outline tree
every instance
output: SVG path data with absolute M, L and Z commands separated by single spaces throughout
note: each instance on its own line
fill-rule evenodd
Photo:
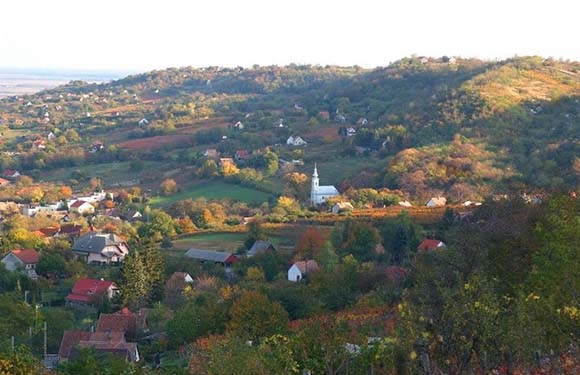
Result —
M 336 253 L 335 249 L 330 241 L 325 241 L 321 249 L 318 253 L 316 259 L 319 264 L 323 269 L 324 271 L 329 272 L 333 272 L 335 268 L 339 262 L 339 257 Z
M 162 195 L 167 196 L 174 194 L 177 190 L 177 184 L 175 180 L 170 178 L 163 180 L 160 185 L 160 191 Z
M 253 220 L 248 223 L 247 227 L 248 231 L 246 236 L 246 240 L 244 241 L 244 245 L 246 249 L 250 249 L 253 245 L 255 241 L 260 240 L 266 240 L 266 235 L 261 223 L 257 220 Z
M 223 333 L 227 319 L 227 304 L 218 302 L 214 297 L 204 295 L 198 298 L 193 302 L 188 304 L 176 312 L 172 319 L 168 322 L 166 327 L 170 342 L 173 347 L 192 342 L 198 338 L 204 336 Z
M 302 259 L 313 259 L 317 257 L 324 243 L 324 239 L 321 233 L 317 228 L 313 227 L 308 227 L 297 242 L 296 247 L 297 256 Z
M 132 251 L 125 259 L 122 267 L 121 276 L 122 282 L 120 286 L 120 290 L 122 298 L 123 305 L 127 306 L 132 309 L 137 309 L 146 305 L 150 290 L 150 284 L 148 279 L 148 275 L 142 255 L 139 251 Z
M 282 333 L 286 331 L 288 320 L 288 314 L 280 304 L 276 302 L 272 303 L 266 296 L 256 291 L 247 291 L 242 294 L 232 307 L 230 313 L 231 319 L 227 325 L 228 331 L 240 337 L 255 341 L 265 338 L 277 333 Z

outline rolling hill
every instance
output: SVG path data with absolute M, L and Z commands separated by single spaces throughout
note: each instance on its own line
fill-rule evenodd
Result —
M 380 68 L 302 66 L 235 68 L 176 68 L 139 74 L 103 84 L 90 84 L 78 81 L 33 95 L 6 98 L 0 101 L 0 116 L 2 135 L 0 169 L 18 169 L 38 180 L 48 179 L 54 169 L 66 179 L 80 169 L 86 179 L 102 164 L 111 166 L 111 176 L 100 174 L 104 184 L 118 186 L 134 183 L 153 188 L 172 171 L 182 186 L 192 186 L 208 176 L 203 153 L 208 149 L 215 149 L 224 157 L 233 157 L 237 150 L 246 149 L 252 157 L 238 163 L 240 167 L 252 168 L 263 174 L 263 182 L 254 181 L 253 187 L 268 193 L 283 193 L 280 174 L 266 173 L 264 157 L 267 146 L 281 161 L 301 160 L 298 164 L 287 163 L 283 170 L 310 174 L 314 161 L 318 162 L 324 183 L 335 183 L 343 189 L 363 187 L 401 189 L 417 201 L 433 194 L 445 194 L 453 200 L 479 199 L 497 192 L 578 189 L 580 177 L 580 63 L 559 61 L 537 57 L 522 57 L 493 62 L 470 59 L 426 58 L 410 57 Z M 286 137 L 299 133 L 308 143 L 307 147 L 286 147 Z M 357 133 L 347 137 L 345 130 L 351 126 Z M 153 169 L 140 167 L 139 162 L 157 166 Z M 244 129 L 232 126 L 240 121 Z

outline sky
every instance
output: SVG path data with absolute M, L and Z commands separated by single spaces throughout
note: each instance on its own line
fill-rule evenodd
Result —
M 573 0 L 404 0 L 400 1 L 378 0 L 290 0 L 165 0 L 161 1 L 107 0 L 1 0 L 0 5 L 0 68 L 33 68 L 87 71 L 113 71 L 134 72 L 184 66 L 241 66 L 283 64 L 357 65 L 367 67 L 384 66 L 403 57 L 415 54 L 437 57 L 444 55 L 492 59 L 528 55 L 580 60 L 580 2 Z

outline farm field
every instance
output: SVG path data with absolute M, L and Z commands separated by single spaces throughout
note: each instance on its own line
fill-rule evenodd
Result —
M 178 201 L 188 199 L 205 198 L 209 200 L 214 199 L 226 199 L 236 200 L 252 204 L 259 204 L 263 202 L 267 202 L 272 195 L 253 189 L 246 187 L 227 183 L 219 181 L 212 181 L 204 184 L 197 184 L 184 188 L 176 194 L 170 196 L 153 198 L 151 201 L 151 206 L 168 206 Z

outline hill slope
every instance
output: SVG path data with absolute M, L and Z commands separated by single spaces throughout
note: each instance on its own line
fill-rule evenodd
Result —
M 0 116 L 3 133 L 1 168 L 17 168 L 40 179 L 54 168 L 68 168 L 73 171 L 81 166 L 139 159 L 164 166 L 155 170 L 141 170 L 132 163 L 141 183 L 157 183 L 173 169 L 185 185 L 199 179 L 206 149 L 216 148 L 223 156 L 232 157 L 239 148 L 257 152 L 249 160 L 239 164 L 263 171 L 266 163 L 257 151 L 276 144 L 284 144 L 288 135 L 299 134 L 310 143 L 307 148 L 272 148 L 280 159 L 303 159 L 305 165 L 297 170 L 309 173 L 314 161 L 320 162 L 324 180 L 341 186 L 402 188 L 417 199 L 442 192 L 455 200 L 477 198 L 505 189 L 576 189 L 580 181 L 580 64 L 527 57 L 497 62 L 466 60 L 404 58 L 388 67 L 369 70 L 356 67 L 310 66 L 262 67 L 230 69 L 214 67 L 202 69 L 184 68 L 150 72 L 103 84 L 76 82 L 34 95 L 0 100 Z M 265 179 L 268 191 L 283 191 L 278 178 Z M 355 127 L 356 135 L 346 136 L 346 127 Z M 105 183 L 123 183 L 118 175 Z M 238 121 L 243 122 L 243 130 L 232 127 Z

